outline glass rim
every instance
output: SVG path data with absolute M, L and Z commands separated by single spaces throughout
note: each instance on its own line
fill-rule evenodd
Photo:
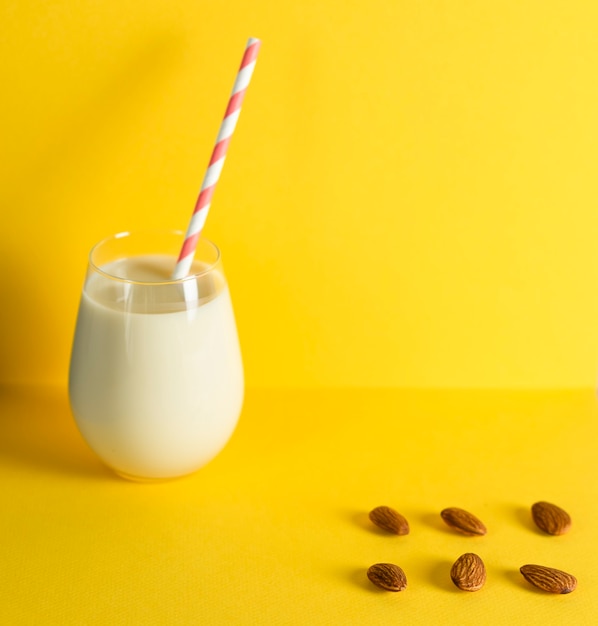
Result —
M 94 253 L 96 253 L 101 246 L 109 242 L 137 235 L 173 235 L 181 237 L 181 246 L 186 232 L 176 229 L 147 229 L 143 230 L 123 231 L 108 236 L 95 243 L 91 248 L 88 254 L 88 262 L 90 267 L 100 275 L 114 281 L 130 284 L 153 286 L 159 286 L 176 284 L 180 284 L 189 281 L 194 281 L 212 272 L 221 260 L 221 253 L 219 248 L 214 242 L 207 238 L 201 236 L 198 240 L 197 245 L 201 243 L 207 244 L 215 253 L 215 258 L 211 263 L 206 263 L 206 267 L 199 272 L 191 273 L 182 278 L 152 281 L 148 281 L 128 279 L 106 271 L 96 264 L 93 259 Z

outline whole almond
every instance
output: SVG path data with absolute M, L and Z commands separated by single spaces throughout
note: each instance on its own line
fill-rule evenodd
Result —
M 536 525 L 544 532 L 551 535 L 561 535 L 565 533 L 570 529 L 571 523 L 571 519 L 568 513 L 561 508 L 548 502 L 541 501 L 533 504 L 531 508 L 532 517 Z
M 486 570 L 482 559 L 477 555 L 473 553 L 465 553 L 458 558 L 451 568 L 450 575 L 453 582 L 459 589 L 466 591 L 477 591 L 481 589 L 486 581 Z
M 399 535 L 405 535 L 409 534 L 409 524 L 405 517 L 403 516 L 395 510 L 387 506 L 378 506 L 368 513 L 370 520 L 377 526 L 385 531 Z
M 399 592 L 405 589 L 407 585 L 407 580 L 404 571 L 397 565 L 389 563 L 379 563 L 371 566 L 367 571 L 367 576 L 372 583 L 379 587 L 388 591 Z
M 566 594 L 571 592 L 577 587 L 577 581 L 574 576 L 558 569 L 532 564 L 521 566 L 520 572 L 528 582 L 538 588 L 551 593 L 558 594 Z
M 441 511 L 440 515 L 447 525 L 461 533 L 470 536 L 479 536 L 484 535 L 488 532 L 485 526 L 477 517 L 467 511 L 456 507 L 450 507 Z

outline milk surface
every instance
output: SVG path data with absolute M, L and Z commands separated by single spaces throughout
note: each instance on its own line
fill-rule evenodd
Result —
M 167 284 L 176 259 L 159 256 L 142 256 L 115 262 L 101 268 L 104 272 L 142 283 L 115 281 L 91 271 L 82 294 L 71 360 L 69 391 L 72 410 L 80 430 L 89 444 L 104 461 L 118 472 L 130 477 L 165 478 L 187 474 L 201 467 L 223 448 L 236 426 L 243 399 L 243 368 L 230 296 L 223 273 L 213 271 L 195 280 L 187 281 L 184 290 L 179 283 Z M 155 280 L 163 283 L 147 285 Z

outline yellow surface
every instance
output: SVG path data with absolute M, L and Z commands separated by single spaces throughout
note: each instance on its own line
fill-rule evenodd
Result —
M 5 388 L 0 395 L 0 489 L 4 498 L 1 517 L 0 622 L 13 625 L 228 624 L 319 625 L 369 624 L 450 625 L 594 625 L 598 611 L 597 531 L 598 405 L 593 392 L 461 392 L 346 390 L 251 390 L 239 428 L 223 454 L 194 476 L 172 482 L 148 485 L 129 483 L 113 475 L 98 462 L 75 431 L 62 388 Z M 517 571 L 528 562 L 558 567 L 578 576 L 579 588 L 567 596 L 554 596 L 532 589 Z M 450 564 L 468 550 L 478 553 L 487 564 L 488 584 L 478 593 L 459 592 L 449 580 Z M 540 498 L 562 505 L 573 517 L 572 531 L 562 537 L 543 536 L 532 524 L 528 507 Z M 454 534 L 441 521 L 438 512 L 446 506 L 463 506 L 478 515 L 490 529 L 484 538 L 468 538 Z M 365 577 L 367 567 L 381 561 L 395 562 L 405 569 L 409 588 L 398 594 L 378 592 Z M 367 520 L 367 511 L 382 503 L 398 508 L 411 523 L 411 535 L 396 538 L 377 531 Z
M 89 246 L 113 232 L 144 227 L 186 227 L 247 37 L 263 39 L 260 56 L 205 232 L 221 246 L 236 305 L 250 386 L 593 387 L 598 373 L 598 285 L 596 147 L 598 143 L 598 4 L 589 0 L 450 0 L 335 0 L 198 2 L 194 0 L 106 0 L 97 3 L 62 0 L 4 0 L 0 5 L 3 93 L 0 103 L 0 208 L 3 217 L 0 381 L 64 383 L 80 287 Z

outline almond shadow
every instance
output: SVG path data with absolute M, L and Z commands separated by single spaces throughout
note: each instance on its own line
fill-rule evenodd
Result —
M 518 522 L 520 524 L 525 528 L 531 532 L 538 535 L 545 535 L 536 525 L 533 520 L 531 513 L 531 507 L 518 506 L 514 508 L 514 515 Z
M 430 568 L 428 573 L 430 582 L 443 591 L 457 594 L 462 592 L 454 585 L 450 576 L 450 572 L 453 564 L 453 562 L 445 559 L 444 560 L 436 561 L 434 563 Z
M 420 516 L 420 521 L 424 524 L 432 528 L 437 531 L 442 532 L 449 535 L 457 535 L 464 536 L 449 527 L 443 520 L 439 513 L 433 513 L 425 513 Z

